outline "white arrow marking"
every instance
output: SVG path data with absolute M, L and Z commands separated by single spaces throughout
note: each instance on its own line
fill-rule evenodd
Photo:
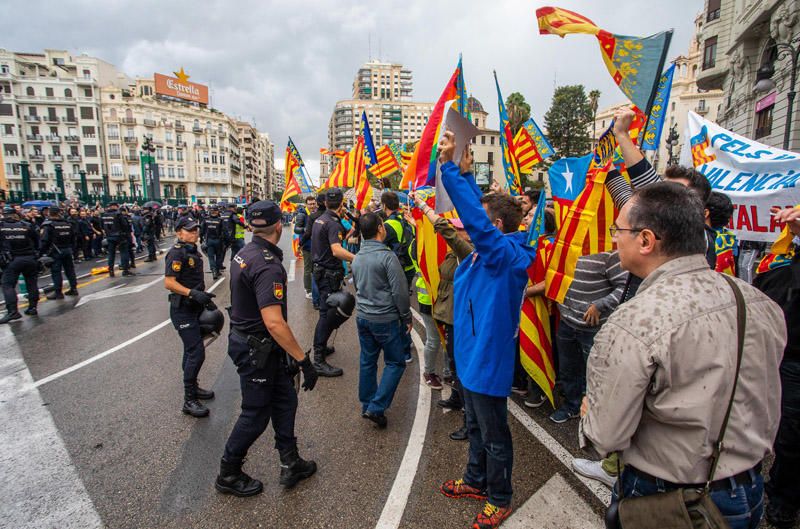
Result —
M 292 282 L 295 280 L 296 270 L 295 271 L 296 259 L 291 259 L 290 264 L 287 275 L 287 282 Z
M 113 297 L 121 295 L 130 294 L 141 292 L 153 285 L 163 281 L 163 277 L 159 277 L 150 282 L 140 285 L 121 288 L 124 286 L 120 285 L 106 289 L 102 291 L 94 293 L 81 297 L 79 302 L 75 305 L 78 307 L 91 301 Z

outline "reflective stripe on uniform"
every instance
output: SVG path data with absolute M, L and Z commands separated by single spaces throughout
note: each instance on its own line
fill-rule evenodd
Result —
M 392 228 L 396 235 L 397 239 L 400 244 L 404 244 L 403 235 L 404 231 L 401 223 L 399 220 L 390 218 L 384 221 L 384 225 L 388 225 Z M 411 246 L 409 243 L 408 248 L 408 257 L 413 261 L 413 256 L 411 250 Z M 412 270 L 414 264 L 404 267 L 404 271 Z

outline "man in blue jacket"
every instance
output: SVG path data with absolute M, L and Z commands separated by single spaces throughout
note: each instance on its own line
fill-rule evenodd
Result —
M 440 144 L 440 156 L 442 181 L 475 247 L 474 252 L 462 261 L 455 274 L 454 291 L 454 311 L 455 357 L 464 391 L 466 422 L 470 446 L 467 467 L 462 479 L 446 481 L 441 487 L 441 492 L 451 498 L 474 498 L 487 500 L 484 507 L 476 516 L 473 527 L 479 529 L 497 528 L 511 514 L 513 446 L 507 419 L 507 397 L 511 392 L 521 305 L 528 278 L 526 271 L 535 258 L 535 251 L 526 243 L 527 233 L 517 231 L 522 217 L 521 206 L 505 193 L 482 196 L 471 173 L 472 153 L 466 148 L 459 166 L 452 162 L 456 138 L 448 131 Z

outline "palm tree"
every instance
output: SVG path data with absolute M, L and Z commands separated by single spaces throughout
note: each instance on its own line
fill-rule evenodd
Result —
M 525 122 L 530 118 L 531 108 L 529 104 L 525 100 L 524 96 L 521 93 L 515 92 L 508 96 L 506 103 L 507 111 L 511 128 L 512 134 L 515 135 Z
M 596 141 L 596 118 L 598 107 L 599 98 L 601 94 L 599 90 L 594 89 L 589 92 L 588 97 L 593 116 L 592 144 L 594 148 Z

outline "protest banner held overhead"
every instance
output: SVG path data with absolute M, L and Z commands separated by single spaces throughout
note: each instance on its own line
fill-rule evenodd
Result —
M 729 196 L 734 204 L 734 213 L 729 226 L 740 240 L 764 241 L 769 242 L 775 241 L 783 227 L 770 213 L 770 207 L 777 206 L 783 208 L 800 203 L 800 155 L 754 141 L 729 131 L 693 112 L 689 112 L 681 158 L 681 165 L 693 166 L 707 177 L 713 189 Z

